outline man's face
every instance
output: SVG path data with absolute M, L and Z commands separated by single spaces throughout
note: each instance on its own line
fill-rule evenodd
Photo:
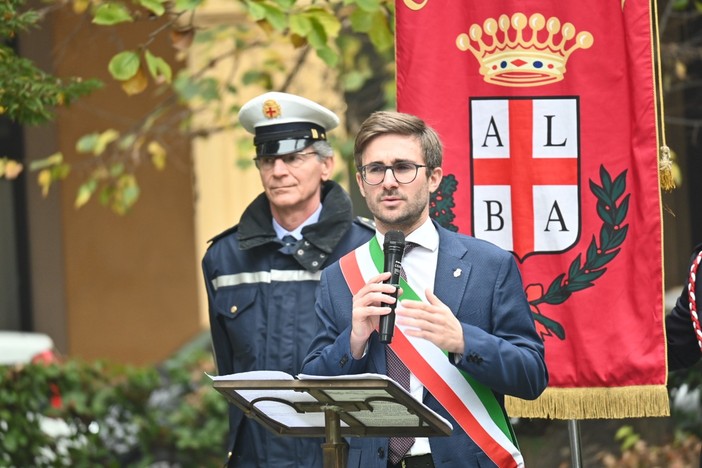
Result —
M 302 151 L 278 158 L 261 158 L 262 163 L 259 163 L 259 172 L 264 189 L 270 203 L 274 216 L 293 213 L 308 216 L 317 208 L 320 202 L 321 183 L 329 179 L 333 169 L 333 158 L 323 158 L 321 161 L 310 146 Z
M 383 181 L 376 185 L 371 185 L 365 182 L 359 172 L 356 176 L 360 191 L 375 219 L 377 228 L 382 234 L 395 228 L 409 234 L 428 218 L 430 194 L 437 189 L 442 177 L 442 168 L 436 168 L 429 172 L 428 177 L 426 167 L 419 167 L 414 180 L 408 183 L 399 183 L 390 170 L 385 171 Z M 425 164 L 418 138 L 392 134 L 375 137 L 367 147 L 362 156 L 362 165 L 376 164 L 388 166 L 398 163 L 411 163 L 421 165 Z

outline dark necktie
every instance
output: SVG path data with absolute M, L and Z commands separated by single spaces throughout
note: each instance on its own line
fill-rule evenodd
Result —
M 388 376 L 394 380 L 409 392 L 410 376 L 410 371 L 402 362 L 392 349 L 388 346 L 386 350 L 387 372 Z M 390 460 L 393 464 L 397 464 L 403 457 L 415 442 L 415 437 L 390 437 L 389 442 Z
M 286 235 L 280 240 L 282 240 L 284 244 L 280 251 L 287 254 L 293 254 L 295 250 L 295 246 L 297 242 L 297 239 L 291 235 Z
M 410 371 L 389 346 L 386 349 L 386 354 L 387 372 L 388 376 L 397 382 L 405 389 L 409 392 L 410 384 Z M 397 464 L 404 456 L 414 443 L 415 437 L 390 437 L 389 442 L 390 460 L 393 464 Z M 418 245 L 414 243 L 410 242 L 406 244 L 404 255 Z M 406 282 L 407 278 L 404 269 L 401 269 L 400 275 Z
M 419 244 L 412 242 L 407 242 L 403 253 L 403 259 L 407 256 L 409 252 L 419 245 Z M 403 266 L 402 268 L 401 266 L 400 274 L 401 278 L 407 281 L 407 276 Z

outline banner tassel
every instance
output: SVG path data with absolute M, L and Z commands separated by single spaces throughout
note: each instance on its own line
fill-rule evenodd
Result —
M 662 189 L 669 192 L 676 188 L 675 180 L 674 180 L 672 168 L 673 168 L 673 164 L 671 156 L 671 151 L 669 147 L 664 145 L 660 147 L 659 170 L 660 185 Z

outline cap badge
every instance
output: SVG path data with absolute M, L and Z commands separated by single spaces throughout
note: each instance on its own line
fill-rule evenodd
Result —
M 281 108 L 277 101 L 270 99 L 264 102 L 262 110 L 265 117 L 269 119 L 273 119 L 277 118 L 281 116 Z

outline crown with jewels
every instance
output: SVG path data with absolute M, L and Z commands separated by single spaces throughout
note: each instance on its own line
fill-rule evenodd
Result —
M 482 26 L 474 24 L 469 28 L 469 32 L 458 35 L 456 45 L 462 51 L 470 50 L 480 64 L 480 71 L 486 82 L 498 85 L 515 87 L 538 86 L 557 82 L 563 80 L 568 58 L 576 49 L 589 49 L 593 43 L 593 36 L 589 32 L 583 31 L 577 34 L 574 26 L 570 23 L 561 24 L 558 18 L 552 17 L 547 20 L 541 13 L 532 14 L 528 19 L 525 14 L 518 12 L 511 16 L 501 15 L 498 20 L 489 17 Z

